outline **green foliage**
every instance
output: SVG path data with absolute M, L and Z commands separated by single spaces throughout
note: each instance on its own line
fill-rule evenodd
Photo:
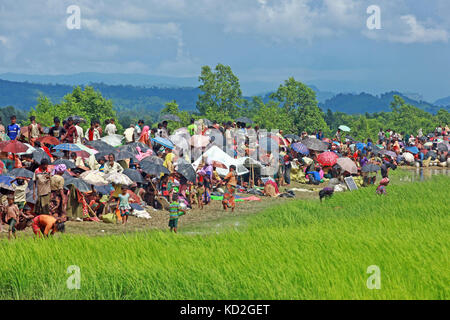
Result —
M 218 64 L 213 71 L 209 66 L 203 66 L 199 80 L 202 84 L 198 88 L 203 92 L 198 96 L 197 108 L 201 115 L 205 116 L 206 118 L 222 122 L 237 118 L 239 115 L 239 107 L 242 102 L 242 92 L 240 88 L 239 80 L 232 72 L 231 67 Z
M 181 121 L 181 122 L 168 121 L 168 127 L 172 133 L 174 130 L 179 128 L 188 126 L 190 123 L 191 115 L 189 112 L 180 110 L 179 106 L 175 100 L 165 104 L 165 108 L 161 110 L 161 115 L 168 114 L 175 115 L 179 117 Z
M 275 99 L 282 104 L 282 109 L 289 117 L 288 121 L 285 125 L 285 131 L 292 133 L 301 133 L 302 131 L 306 131 L 312 133 L 320 129 L 326 131 L 327 127 L 323 114 L 319 108 L 315 93 L 311 88 L 291 77 L 284 84 L 279 87 L 277 91 L 270 96 L 271 98 Z
M 36 120 L 45 126 L 49 126 L 53 125 L 53 118 L 57 116 L 61 119 L 76 115 L 86 119 L 86 123 L 81 125 L 86 129 L 90 124 L 91 120 L 98 120 L 103 124 L 105 119 L 117 118 L 116 111 L 115 111 L 111 100 L 104 99 L 100 92 L 89 86 L 84 87 L 84 90 L 78 86 L 73 89 L 72 93 L 67 94 L 59 104 L 54 104 L 46 97 L 41 95 L 39 96 L 37 106 L 30 110 L 30 115 L 36 116 Z M 117 126 L 120 131 L 122 128 L 118 122 Z

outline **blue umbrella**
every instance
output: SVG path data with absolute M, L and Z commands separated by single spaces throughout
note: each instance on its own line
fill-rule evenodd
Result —
M 64 143 L 66 144 L 61 144 L 57 146 L 54 147 L 55 150 L 72 151 L 76 152 L 77 151 L 83 151 L 77 145 L 68 143 Z
M 300 143 L 294 143 L 296 144 L 292 144 L 291 147 L 293 150 L 297 152 L 305 155 L 309 155 L 309 150 L 304 144 Z
M 417 154 L 419 153 L 419 149 L 417 147 L 413 146 L 414 147 L 408 147 L 405 149 L 413 154 Z
M 366 146 L 367 148 L 367 145 L 363 143 L 359 142 L 361 143 L 357 143 L 356 146 L 356 148 L 359 150 L 363 150 Z
M 2 188 L 11 191 L 15 191 L 11 183 L 11 182 L 15 179 L 9 176 L 0 176 L 0 188 Z
M 166 147 L 170 149 L 174 149 L 174 147 L 173 143 L 169 140 L 161 137 L 154 137 L 156 138 L 152 138 L 152 142 L 153 141 L 158 144 L 162 146 Z

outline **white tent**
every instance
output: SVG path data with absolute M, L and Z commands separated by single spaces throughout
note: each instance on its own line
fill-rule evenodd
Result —
M 203 158 L 205 158 L 211 161 L 217 161 L 225 164 L 228 168 L 232 165 L 236 165 L 236 171 L 238 176 L 243 175 L 249 172 L 249 171 L 239 160 L 235 159 L 216 146 L 213 146 L 209 149 L 193 163 L 194 170 L 197 170 Z M 222 176 L 224 176 L 229 173 L 229 169 L 217 168 L 217 173 Z

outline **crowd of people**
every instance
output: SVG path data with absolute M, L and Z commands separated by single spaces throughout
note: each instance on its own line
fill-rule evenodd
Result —
M 8 126 L 0 125 L 0 189 L 2 197 L 0 203 L 1 221 L 0 226 L 13 237 L 17 231 L 31 226 L 35 234 L 44 236 L 64 231 L 66 220 L 127 223 L 129 215 L 144 216 L 151 210 L 168 210 L 169 228 L 176 233 L 179 218 L 194 208 L 201 210 L 215 200 L 221 201 L 223 209 L 235 211 L 237 201 L 259 201 L 261 196 L 293 198 L 298 188 L 291 188 L 292 182 L 312 184 L 323 188 L 319 194 L 321 199 L 337 192 L 349 189 L 347 178 L 351 178 L 358 187 L 375 185 L 379 171 L 382 178 L 375 192 L 386 195 L 386 187 L 389 183 L 389 171 L 400 165 L 423 166 L 449 166 L 448 147 L 449 127 L 440 126 L 432 133 L 403 133 L 380 129 L 377 140 L 357 141 L 350 136 L 351 129 L 342 125 L 332 138 L 326 138 L 321 130 L 314 133 L 285 134 L 281 131 L 267 132 L 252 124 L 250 119 L 238 119 L 234 122 L 218 123 L 205 119 L 191 120 L 189 126 L 171 131 L 167 120 L 152 127 L 141 120 L 127 128 L 119 135 L 114 119 L 107 120 L 102 128 L 100 121 L 92 121 L 87 129 L 83 131 L 84 119 L 75 116 L 62 120 L 55 117 L 53 127 L 45 128 L 32 117 L 28 126 L 20 128 L 13 115 Z

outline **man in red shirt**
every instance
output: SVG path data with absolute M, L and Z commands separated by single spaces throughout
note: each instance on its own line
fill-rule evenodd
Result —
M 65 126 L 66 134 L 62 137 L 62 141 L 65 143 L 74 143 L 74 142 L 78 136 L 78 134 L 76 128 L 73 123 L 73 119 L 70 117 L 69 117 Z

